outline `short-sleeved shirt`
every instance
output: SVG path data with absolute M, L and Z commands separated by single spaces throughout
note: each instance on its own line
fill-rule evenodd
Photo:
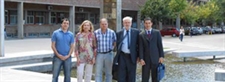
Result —
M 89 33 L 87 36 L 81 33 L 79 33 L 76 35 L 75 42 L 75 52 L 77 52 L 79 53 L 75 55 L 78 56 L 79 56 L 81 64 L 82 63 L 89 63 L 93 62 L 91 60 L 95 57 L 94 52 L 94 51 L 96 47 L 96 45 L 94 33 Z
M 113 43 L 116 42 L 116 35 L 114 31 L 108 28 L 107 27 L 106 33 L 102 33 L 101 29 L 99 29 L 94 32 L 96 37 L 97 45 L 97 52 L 107 52 L 113 50 Z
M 72 32 L 68 31 L 64 33 L 62 29 L 57 29 L 59 30 L 55 30 L 52 35 L 51 41 L 54 42 L 55 42 L 56 49 L 58 53 L 64 56 L 68 55 L 70 50 L 71 44 L 74 44 L 74 36 Z

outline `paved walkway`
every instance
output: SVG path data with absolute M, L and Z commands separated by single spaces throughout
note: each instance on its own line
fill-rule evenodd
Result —
M 16 70 L 4 68 L 0 68 L 0 82 L 51 82 L 52 75 L 48 74 L 46 74 L 34 72 L 20 70 Z M 59 76 L 59 82 L 63 82 L 63 78 L 65 77 Z M 71 82 L 77 82 L 77 79 L 75 78 L 71 78 Z M 93 82 L 95 81 L 90 81 Z
M 201 35 L 195 36 L 189 37 L 191 36 L 186 36 L 184 37 L 184 41 L 182 42 L 181 43 L 178 37 L 174 38 L 173 38 L 169 36 L 163 37 L 163 45 L 167 47 L 174 48 L 178 49 L 176 50 L 187 51 L 191 51 L 195 50 L 193 51 L 200 50 L 224 50 L 225 52 L 225 34 L 216 34 L 212 35 Z M 225 56 L 216 56 L 216 58 L 223 58 L 221 59 L 213 60 L 215 61 L 223 63 L 225 63 Z M 210 59 L 214 58 L 211 56 L 206 56 L 204 57 L 198 57 L 196 58 L 203 59 Z
M 51 48 L 51 39 L 49 38 L 36 38 L 32 39 L 22 39 L 10 40 L 6 40 L 5 43 L 5 57 L 10 56 L 19 56 L 24 54 L 22 53 L 37 52 L 41 53 L 44 52 L 48 52 L 52 51 Z M 22 54 L 17 54 L 20 53 Z

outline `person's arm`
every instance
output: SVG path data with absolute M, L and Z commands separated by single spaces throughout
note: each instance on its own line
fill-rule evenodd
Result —
M 138 45 L 139 51 L 138 50 L 139 54 L 139 57 L 140 63 L 142 66 L 145 65 L 145 62 L 143 58 L 144 52 L 143 53 L 144 49 L 144 48 L 143 44 L 144 46 L 142 35 L 140 33 L 139 36 L 138 41 L 139 39 L 138 43 L 139 41 L 139 47 Z
M 74 49 L 75 47 L 74 52 L 74 57 L 77 57 L 75 58 L 79 59 L 79 44 L 78 35 L 80 34 L 77 34 L 75 38 L 75 45 Z
M 157 44 L 159 52 L 159 57 L 164 57 L 164 53 L 163 48 L 161 35 L 158 31 L 157 33 L 158 33 L 157 39 L 158 37 Z
M 92 59 L 95 59 L 97 55 L 97 43 L 96 38 L 94 33 L 92 34 L 93 42 L 93 46 L 94 54 L 94 58 Z
M 164 52 L 163 48 L 161 35 L 160 32 L 156 32 L 158 33 L 157 36 L 158 34 L 157 39 L 158 39 L 157 42 L 158 49 L 159 51 L 158 50 L 159 54 L 159 62 L 162 63 L 163 61 L 164 56 Z
M 57 57 L 61 59 L 62 55 L 59 54 L 55 46 L 55 43 L 57 42 L 52 42 L 51 47 L 54 53 Z
M 51 47 L 54 53 L 54 55 L 56 55 L 59 59 L 64 60 L 63 56 L 60 54 L 58 52 L 55 45 L 56 45 L 56 34 L 54 32 L 51 39 L 51 42 L 52 40 Z
M 113 51 L 117 51 L 115 50 L 116 48 L 116 43 L 117 39 L 115 31 L 113 34 L 113 45 L 112 43 L 113 47 Z
M 143 59 L 143 56 L 144 52 L 143 54 L 144 47 L 143 49 L 144 45 L 143 47 L 144 43 L 142 37 L 141 33 L 140 35 L 139 33 L 139 39 L 138 37 L 139 42 L 138 40 L 139 44 L 138 49 L 139 47 L 138 51 L 139 49 L 138 53 L 139 51 L 139 58 L 142 59 Z
M 75 45 L 74 49 L 75 47 L 74 52 L 74 57 L 78 58 L 77 59 L 77 63 L 76 63 L 78 67 L 80 63 L 79 52 L 79 48 L 80 46 L 78 38 L 79 34 L 80 33 L 78 33 L 75 38 Z
M 69 53 L 66 57 L 66 59 L 70 57 L 74 50 L 74 42 L 70 44 L 70 49 Z M 73 39 L 74 39 L 74 38 L 73 37 Z
M 69 53 L 66 57 L 66 59 L 70 57 L 74 50 L 74 41 L 75 43 L 74 39 L 74 35 L 72 35 L 71 38 L 69 45 L 70 43 L 70 49 Z

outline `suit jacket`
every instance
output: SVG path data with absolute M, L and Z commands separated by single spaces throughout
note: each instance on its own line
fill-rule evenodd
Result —
M 139 55 L 140 59 L 142 59 L 146 62 L 152 62 L 152 64 L 157 64 L 159 63 L 159 59 L 160 57 L 164 57 L 164 53 L 163 48 L 161 35 L 159 31 L 154 29 L 152 29 L 150 39 L 148 36 L 145 30 L 142 31 L 139 35 Z
M 131 59 L 134 64 L 136 64 L 137 59 L 138 55 L 138 44 L 139 30 L 132 28 L 131 27 L 130 38 L 130 51 Z M 117 53 L 114 59 L 114 63 L 118 62 L 119 56 L 120 55 L 122 51 L 121 52 L 122 47 L 122 43 L 124 38 L 124 30 L 122 30 L 116 33 L 117 39 L 117 44 L 116 42 L 117 46 Z

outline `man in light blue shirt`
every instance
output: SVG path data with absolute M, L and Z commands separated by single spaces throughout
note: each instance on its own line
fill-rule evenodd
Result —
M 117 43 L 117 54 L 114 59 L 115 62 L 113 63 L 118 63 L 118 73 L 116 76 L 116 74 L 114 75 L 118 82 L 135 82 L 136 80 L 136 71 L 138 52 L 138 44 L 139 30 L 135 29 L 136 28 L 131 28 L 132 22 L 132 18 L 127 16 L 123 18 L 123 23 L 124 29 L 118 32 L 117 33 L 117 37 L 118 39 L 116 45 Z
M 51 40 L 52 41 L 52 45 L 51 46 L 54 53 L 53 61 L 53 65 L 52 69 L 53 73 L 52 82 L 58 82 L 58 77 L 62 66 L 64 70 L 63 69 L 64 77 L 64 82 L 71 82 L 70 78 L 71 74 L 71 63 L 72 65 L 71 59 L 71 55 L 74 49 L 74 36 L 72 32 L 68 31 L 69 24 L 69 20 L 65 18 L 64 20 L 63 18 L 63 21 L 61 25 L 61 28 L 53 32 Z
M 130 29 L 127 30 L 124 28 L 124 32 L 123 32 L 124 34 L 123 35 L 126 37 L 124 39 L 122 43 L 122 50 L 124 53 L 130 53 L 129 47 L 126 47 L 130 45 L 130 32 L 131 30 Z M 128 35 L 127 34 L 128 33 Z M 129 39 L 129 40 L 128 39 Z M 129 41 L 129 42 L 128 42 Z

